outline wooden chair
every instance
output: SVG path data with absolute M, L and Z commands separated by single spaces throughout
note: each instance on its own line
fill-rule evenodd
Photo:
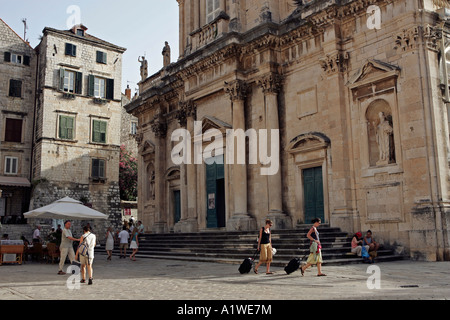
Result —
M 47 246 L 47 262 L 49 262 L 51 258 L 52 264 L 53 264 L 55 259 L 59 258 L 60 254 L 58 249 L 56 245 L 57 244 L 52 243 L 48 243 Z
M 34 242 L 33 247 L 30 253 L 32 255 L 32 259 L 35 258 L 36 258 L 37 261 L 41 262 L 43 257 L 43 248 L 41 243 L 35 243 Z

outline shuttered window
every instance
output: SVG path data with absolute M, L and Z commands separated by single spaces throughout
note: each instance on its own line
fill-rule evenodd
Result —
M 5 142 L 14 142 L 18 143 L 22 142 L 22 128 L 23 120 L 21 119 L 16 119 L 6 118 L 5 127 Z
M 72 57 L 76 57 L 77 46 L 69 43 L 66 43 L 65 46 L 65 55 L 72 56 Z
M 105 121 L 97 120 L 93 120 L 92 123 L 92 129 L 93 127 L 92 134 L 92 142 L 97 143 L 106 143 L 107 126 L 107 122 Z
M 95 179 L 104 178 L 105 178 L 105 164 L 106 164 L 105 160 L 101 159 L 92 159 L 92 168 L 91 177 Z
M 96 62 L 98 63 L 107 64 L 107 54 L 105 52 L 97 51 L 96 54 Z
M 89 75 L 88 82 L 88 96 L 104 99 L 110 100 L 114 100 L 114 79 L 108 79 L 97 77 L 93 75 Z
M 74 138 L 74 128 L 75 118 L 70 116 L 66 116 L 60 115 L 59 118 L 59 137 L 60 139 L 73 140 Z
M 10 97 L 16 97 L 21 98 L 22 96 L 22 82 L 23 81 L 19 80 L 10 79 L 10 83 L 9 94 Z
M 63 69 L 60 69 L 60 90 L 65 92 L 78 94 L 82 94 L 82 73 Z

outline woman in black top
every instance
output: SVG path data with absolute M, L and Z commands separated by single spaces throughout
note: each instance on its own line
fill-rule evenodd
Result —
M 258 269 L 262 263 L 266 263 L 266 274 L 274 274 L 270 270 L 270 265 L 272 261 L 273 257 L 272 250 L 271 235 L 270 228 L 273 224 L 271 220 L 267 219 L 265 227 L 261 228 L 259 235 L 258 242 L 258 250 L 260 253 L 260 257 L 259 262 L 256 266 L 254 270 L 255 273 L 258 274 Z

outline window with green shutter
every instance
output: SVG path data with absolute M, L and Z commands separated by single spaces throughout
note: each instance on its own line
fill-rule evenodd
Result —
M 65 55 L 76 57 L 76 52 L 77 46 L 69 43 L 66 43 L 65 46 Z
M 74 117 L 60 115 L 59 120 L 59 138 L 62 139 L 73 140 L 74 138 L 74 124 L 75 120 Z
M 105 178 L 105 167 L 106 161 L 102 159 L 92 159 L 92 167 L 91 178 L 96 179 Z
M 92 133 L 92 142 L 97 143 L 106 143 L 107 125 L 107 121 L 93 120 L 92 125 L 93 128 Z
M 97 51 L 96 54 L 96 62 L 99 63 L 103 64 L 107 64 L 107 53 L 101 51 Z

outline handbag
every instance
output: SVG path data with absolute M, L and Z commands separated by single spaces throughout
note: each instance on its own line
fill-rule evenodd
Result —
M 273 256 L 277 253 L 277 249 L 273 248 L 272 249 L 272 254 Z

